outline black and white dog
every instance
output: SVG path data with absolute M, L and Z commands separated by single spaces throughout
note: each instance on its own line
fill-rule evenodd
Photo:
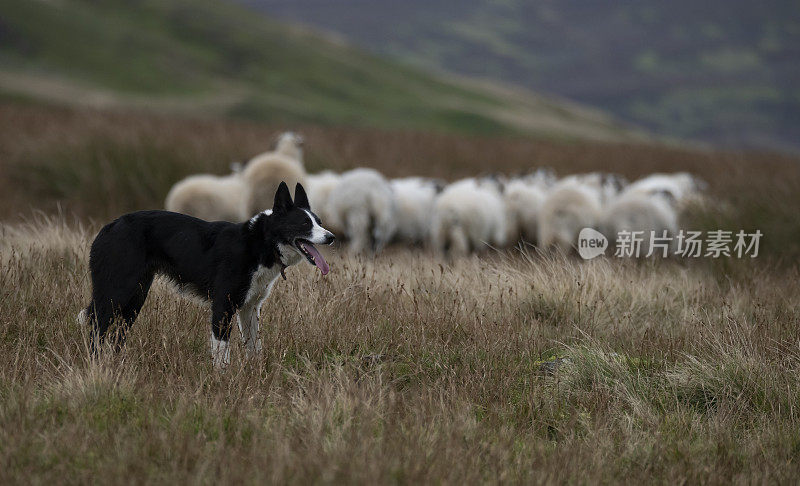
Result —
M 216 365 L 223 366 L 229 364 L 229 343 L 232 316 L 238 312 L 238 322 L 248 354 L 255 354 L 260 348 L 257 311 L 268 296 L 278 276 L 284 275 L 284 269 L 304 258 L 326 275 L 330 267 L 313 244 L 332 244 L 334 235 L 322 227 L 319 219 L 311 210 L 303 186 L 297 183 L 294 202 L 285 183 L 281 183 L 275 195 L 273 208 L 258 214 L 245 223 L 209 222 L 186 215 L 165 211 L 141 211 L 124 215 L 103 227 L 91 245 L 90 267 L 93 289 L 91 302 L 79 317 L 94 324 L 93 349 L 96 353 L 116 316 L 123 320 L 114 337 L 117 350 L 124 344 L 125 331 L 132 325 L 144 303 L 155 275 L 164 275 L 176 283 L 180 289 L 211 303 L 212 313 L 211 352 Z

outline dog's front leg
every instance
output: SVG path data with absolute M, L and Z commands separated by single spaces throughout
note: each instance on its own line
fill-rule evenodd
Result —
M 246 347 L 247 355 L 251 357 L 260 353 L 262 348 L 262 343 L 259 334 L 259 327 L 261 308 L 264 302 L 269 296 L 277 279 L 276 275 L 267 286 L 260 300 L 256 301 L 251 300 L 245 303 L 240 309 L 238 313 L 238 323 L 241 334 Z
M 249 357 L 253 357 L 261 352 L 261 340 L 259 337 L 259 321 L 253 305 L 245 305 L 239 310 L 238 317 L 238 323 L 246 351 Z
M 256 317 L 258 321 L 260 321 L 261 309 L 264 303 L 267 299 L 271 293 L 273 287 L 277 281 L 278 277 L 276 275 L 270 282 L 267 287 L 265 292 L 260 300 L 255 307 L 256 307 Z

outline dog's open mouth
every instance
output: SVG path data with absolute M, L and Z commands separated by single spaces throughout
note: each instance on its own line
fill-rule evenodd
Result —
M 302 239 L 298 239 L 294 242 L 296 246 L 309 262 L 314 265 L 321 271 L 322 275 L 326 275 L 329 271 L 329 265 L 319 251 L 315 248 L 313 244 L 306 240 Z

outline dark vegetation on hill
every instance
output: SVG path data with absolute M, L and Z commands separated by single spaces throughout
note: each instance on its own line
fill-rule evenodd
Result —
M 261 14 L 229 2 L 175 0 L 103 1 L 65 0 L 54 2 L 0 0 L 0 96 L 106 107 L 128 107 L 279 122 L 296 122 L 474 133 L 519 133 L 571 138 L 622 139 L 638 136 L 604 115 L 558 101 L 518 92 L 503 92 L 434 75 L 387 60 L 306 30 L 277 23 Z
M 800 150 L 800 3 L 788 0 L 726 0 L 692 1 L 628 0 L 618 1 L 566 0 L 549 2 L 465 0 L 411 0 L 399 2 L 388 0 L 242 0 L 275 15 L 338 32 L 360 45 L 414 63 L 518 84 L 536 91 L 561 95 L 608 111 L 625 120 L 666 135 L 710 141 L 729 146 Z

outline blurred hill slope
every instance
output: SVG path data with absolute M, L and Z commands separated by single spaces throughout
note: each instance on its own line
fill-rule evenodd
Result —
M 596 111 L 524 92 L 440 77 L 376 57 L 333 38 L 320 36 L 304 29 L 283 25 L 236 4 L 203 0 L 157 0 L 92 2 L 79 0 L 37 1 L 0 0 L 0 96 L 97 106 L 130 106 L 151 109 L 233 116 L 275 122 L 304 122 L 388 128 L 430 129 L 478 133 L 517 133 L 610 140 L 634 139 L 642 136 Z
M 623 0 L 617 1 L 571 0 L 552 1 L 422 0 L 238 0 L 253 4 L 272 14 L 344 34 L 358 44 L 403 60 L 516 84 L 538 92 L 550 93 L 604 109 L 622 119 L 667 136 L 698 139 L 734 147 L 800 150 L 800 2 L 792 0 L 719 0 L 695 1 Z

